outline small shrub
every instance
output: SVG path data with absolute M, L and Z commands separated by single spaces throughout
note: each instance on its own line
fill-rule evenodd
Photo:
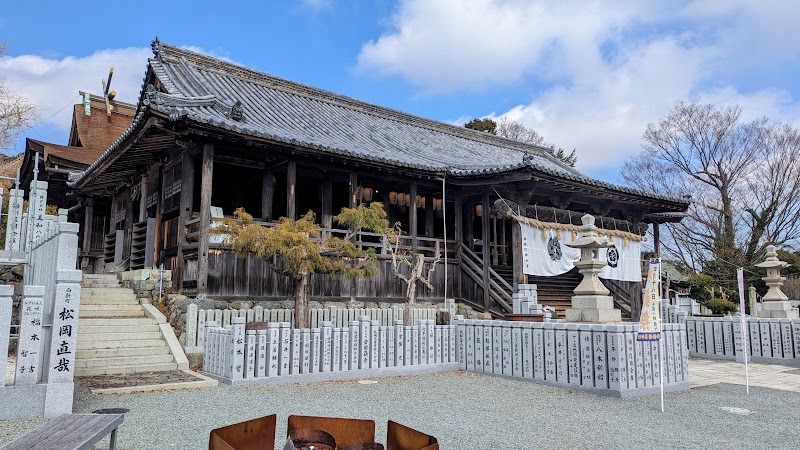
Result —
M 721 314 L 732 313 L 738 311 L 738 306 L 734 303 L 730 301 L 721 299 L 712 299 L 705 302 L 704 306 L 710 309 L 713 313 L 717 314 Z

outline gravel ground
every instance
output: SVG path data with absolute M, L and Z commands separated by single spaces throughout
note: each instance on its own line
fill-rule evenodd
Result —
M 452 372 L 423 376 L 380 379 L 376 384 L 361 384 L 352 381 L 288 386 L 231 387 L 224 385 L 206 389 L 126 395 L 90 395 L 84 387 L 76 392 L 75 413 L 85 413 L 102 408 L 120 407 L 130 409 L 119 432 L 119 449 L 207 449 L 210 429 L 274 413 L 278 414 L 278 436 L 285 435 L 286 418 L 291 414 L 367 418 L 377 421 L 377 441 L 385 442 L 386 422 L 390 419 L 436 436 L 443 449 L 544 448 L 797 448 L 800 444 L 797 432 L 800 427 L 800 394 L 763 388 L 751 388 L 751 394 L 746 397 L 742 386 L 721 384 L 693 389 L 689 392 L 666 394 L 666 413 L 660 413 L 658 396 L 623 400 L 524 382 L 461 372 Z M 0 422 L 0 444 L 38 424 L 41 420 Z M 746 408 L 754 413 L 750 415 L 739 415 L 724 411 L 720 407 Z

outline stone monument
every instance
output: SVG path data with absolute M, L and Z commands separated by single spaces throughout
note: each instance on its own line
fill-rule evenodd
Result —
M 587 214 L 581 218 L 582 224 L 576 241 L 565 244 L 570 247 L 580 249 L 581 253 L 580 260 L 575 264 L 583 278 L 579 285 L 574 289 L 572 299 L 572 308 L 566 311 L 566 321 L 573 322 L 611 323 L 621 322 L 621 312 L 613 307 L 613 298 L 609 295 L 609 291 L 599 280 L 598 275 L 607 264 L 599 259 L 599 252 L 601 248 L 610 247 L 606 237 L 601 238 L 597 232 L 594 216 Z
M 765 268 L 767 272 L 767 276 L 763 278 L 769 289 L 762 299 L 762 310 L 758 312 L 758 317 L 767 318 L 798 318 L 798 310 L 791 307 L 787 296 L 780 290 L 786 279 L 780 275 L 781 269 L 790 265 L 778 259 L 775 246 L 769 245 L 766 249 L 766 257 L 765 261 L 755 265 L 758 267 Z

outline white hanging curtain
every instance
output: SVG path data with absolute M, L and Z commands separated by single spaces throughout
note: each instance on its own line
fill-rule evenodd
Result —
M 525 274 L 536 276 L 556 276 L 570 271 L 580 258 L 580 251 L 565 245 L 573 239 L 570 231 L 563 231 L 559 240 L 559 233 L 554 229 L 542 229 L 520 222 L 521 231 L 523 264 L 523 270 Z M 641 242 L 632 240 L 626 241 L 619 237 L 612 237 L 614 246 L 600 250 L 599 259 L 609 263 L 598 275 L 602 278 L 626 281 L 641 282 L 641 267 L 640 260 Z

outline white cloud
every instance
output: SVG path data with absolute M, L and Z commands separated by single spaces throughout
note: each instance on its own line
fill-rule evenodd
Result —
M 39 119 L 44 120 L 66 105 L 71 104 L 80 91 L 102 94 L 101 81 L 107 77 L 109 68 L 114 66 L 114 73 L 111 88 L 117 92 L 117 100 L 135 103 L 138 99 L 147 65 L 147 58 L 152 56 L 152 51 L 148 48 L 124 48 L 98 51 L 88 56 L 69 56 L 59 59 L 46 58 L 36 55 L 23 55 L 10 57 L 0 61 L 0 71 L 5 75 L 10 86 L 25 96 L 37 106 Z M 71 124 L 72 108 L 67 107 L 48 121 L 60 129 L 68 130 Z
M 561 147 L 577 149 L 580 169 L 592 171 L 618 166 L 626 156 L 638 151 L 646 125 L 664 115 L 676 101 L 694 97 L 717 103 L 741 104 L 747 117 L 763 116 L 797 123 L 800 118 L 800 106 L 785 86 L 753 85 L 750 76 L 766 69 L 779 71 L 800 60 L 800 45 L 789 37 L 795 34 L 794 18 L 800 16 L 800 3 L 778 1 L 710 0 L 643 2 L 628 1 L 536 2 L 517 0 L 402 0 L 398 5 L 389 30 L 378 38 L 363 45 L 356 64 L 359 71 L 401 77 L 427 94 L 485 91 L 491 88 L 525 85 L 527 92 L 538 92 L 531 98 L 520 98 L 520 105 L 498 114 L 524 122 Z

